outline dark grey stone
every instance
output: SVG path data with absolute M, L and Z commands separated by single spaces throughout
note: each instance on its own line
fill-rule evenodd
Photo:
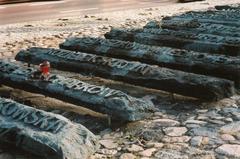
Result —
M 218 131 L 218 130 L 214 128 L 202 127 L 198 127 L 200 128 L 194 128 L 192 129 L 187 133 L 191 136 L 203 136 L 216 139 L 221 137 L 219 136 Z
M 113 39 L 126 41 L 137 42 L 143 44 L 159 46 L 165 46 L 177 48 L 182 49 L 191 50 L 201 52 L 224 54 L 232 56 L 240 56 L 240 38 L 234 37 L 225 37 L 216 35 L 208 34 L 202 34 L 180 31 L 171 30 L 165 29 L 134 29 L 130 30 L 118 29 L 113 29 L 104 35 L 108 39 Z
M 178 2 L 182 3 L 193 2 L 202 1 L 206 1 L 204 0 L 178 0 Z
M 207 23 L 203 23 L 199 22 L 200 21 L 196 19 L 192 20 L 186 20 L 183 19 L 179 20 L 162 20 L 160 25 L 155 25 L 155 28 L 160 28 L 160 27 L 164 29 L 172 29 L 178 31 L 183 31 L 200 34 L 201 33 L 206 34 L 210 34 L 223 36 L 236 37 L 240 38 L 240 31 L 239 27 L 229 26 L 224 25 L 220 24 Z M 150 28 L 149 24 L 148 24 L 144 27 L 146 28 Z M 153 28 L 152 26 L 151 28 Z
M 240 10 L 208 10 L 206 11 L 190 11 L 186 13 L 180 15 L 174 16 L 173 17 L 185 18 L 189 18 L 204 19 L 210 19 L 219 20 L 234 21 L 234 20 L 238 22 L 239 24 L 240 20 L 239 19 L 240 17 L 239 12 L 240 14 Z
M 69 71 L 84 72 L 91 72 L 91 73 L 99 76 L 127 82 L 133 84 L 147 87 L 162 90 L 176 93 L 188 96 L 200 98 L 207 100 L 217 100 L 226 97 L 232 96 L 234 92 L 234 86 L 233 82 L 227 80 L 200 75 L 159 67 L 154 65 L 150 65 L 137 62 L 131 62 L 119 59 L 112 58 L 90 54 L 83 53 L 79 52 L 73 52 L 64 50 L 54 49 L 36 48 L 32 48 L 25 51 L 21 51 L 17 56 L 16 59 L 25 61 L 30 58 L 32 63 L 37 64 L 46 59 L 47 59 L 53 64 L 51 65 L 61 69 L 64 68 Z
M 76 104 L 79 104 L 93 110 L 98 111 L 102 113 L 108 114 L 114 118 L 125 121 L 132 121 L 141 119 L 150 116 L 154 109 L 154 105 L 149 101 L 138 98 L 132 97 L 121 91 L 108 88 L 104 86 L 98 86 L 94 85 L 75 79 L 53 74 L 50 76 L 49 81 L 44 81 L 37 79 L 33 79 L 30 77 L 33 72 L 36 71 L 34 68 L 26 68 L 19 65 L 1 60 L 0 63 L 0 78 L 3 79 L 3 83 L 14 87 L 18 87 L 29 90 L 33 91 L 37 91 L 63 100 L 69 102 Z
M 194 20 L 196 19 L 201 22 L 206 23 L 204 22 L 219 24 L 223 24 L 225 25 L 239 27 L 240 25 L 240 19 L 239 21 L 240 15 L 239 16 L 240 10 L 208 10 L 206 11 L 192 11 L 179 15 L 169 17 L 165 17 L 162 19 L 170 19 L 175 20 L 179 19 L 186 20 Z
M 220 10 L 240 10 L 240 4 L 233 4 L 231 5 L 223 5 L 215 6 L 215 9 Z
M 21 104 L 20 104 L 8 99 L 0 98 L 0 141 L 1 145 L 7 144 L 21 148 L 26 151 L 30 152 L 36 155 L 48 158 L 55 159 L 85 159 L 95 152 L 99 146 L 97 139 L 88 129 L 83 126 L 79 124 L 73 123 L 64 117 L 63 116 L 50 113 L 40 110 Z
M 159 159 L 189 159 L 188 155 L 185 154 L 176 150 L 172 150 L 168 149 L 170 150 L 166 149 L 161 149 L 163 150 L 159 150 L 155 155 L 156 158 Z
M 222 55 L 218 55 L 195 52 L 186 50 L 182 50 L 166 47 L 157 47 L 135 43 L 117 40 L 97 38 L 92 38 L 88 37 L 86 38 L 73 38 L 67 39 L 64 43 L 60 44 L 60 48 L 66 49 L 74 51 L 81 51 L 104 56 L 111 57 L 122 58 L 128 60 L 132 60 L 139 61 L 150 64 L 155 64 L 161 67 L 165 67 L 178 70 L 200 74 L 213 76 L 217 77 L 224 78 L 235 81 L 236 87 L 240 81 L 240 59 L 237 57 L 231 57 Z

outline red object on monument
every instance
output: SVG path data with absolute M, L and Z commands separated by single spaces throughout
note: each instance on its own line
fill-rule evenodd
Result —
M 49 62 L 45 60 L 44 62 L 39 65 L 39 69 L 41 73 L 41 76 L 45 79 L 47 79 L 49 77 L 50 73 L 50 63 Z
M 48 67 L 50 66 L 40 66 L 40 68 L 41 72 L 45 74 L 49 73 L 50 68 Z

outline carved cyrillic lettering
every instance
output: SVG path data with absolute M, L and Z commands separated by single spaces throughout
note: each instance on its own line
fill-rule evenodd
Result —
M 69 88 L 75 88 L 79 85 L 78 84 L 82 83 L 80 81 L 76 80 L 71 80 L 66 82 L 66 86 Z
M 14 103 L 6 103 L 5 105 L 4 103 L 4 107 L 3 105 L 1 109 L 1 114 L 5 116 L 7 116 L 11 115 L 18 110 L 17 109 L 17 108 Z
M 112 59 L 110 58 L 102 58 L 102 64 L 108 66 L 110 66 L 111 68 L 112 64 Z
M 56 50 L 52 49 L 47 53 L 50 55 L 57 56 L 61 51 L 60 50 Z
M 104 97 L 109 98 L 109 97 L 118 96 L 126 96 L 126 94 L 120 91 L 114 90 L 110 90 L 107 94 L 106 93 Z
M 39 117 L 37 115 L 38 112 L 34 111 L 36 112 L 33 112 L 24 119 L 24 122 L 28 124 L 32 124 L 38 121 L 39 119 Z
M 18 121 L 19 119 L 19 121 L 22 120 L 27 117 L 30 113 L 29 111 L 23 109 L 19 109 L 12 115 L 13 119 L 14 119 Z
M 133 65 L 133 68 L 132 66 L 131 70 L 141 73 L 143 75 L 150 71 L 151 69 L 152 68 L 147 65 L 139 64 L 137 65 Z
M 12 118 L 18 121 L 22 120 L 27 117 L 30 113 L 28 110 L 20 109 L 18 109 L 12 116 Z
M 67 54 L 68 55 L 70 53 L 66 52 L 60 51 L 62 52 L 60 52 L 56 55 L 59 57 L 65 58 Z
M 39 114 L 41 114 L 42 118 L 41 117 L 38 121 L 33 124 L 33 125 L 38 126 L 42 129 L 45 130 L 45 129 L 48 125 L 49 124 L 48 120 L 50 120 L 54 118 L 50 116 L 46 116 L 40 112 Z
M 72 53 L 68 53 L 66 57 L 64 58 L 72 60 L 76 60 L 76 57 L 80 54 L 73 52 Z
M 129 63 L 126 61 L 122 61 L 115 59 L 113 59 L 112 62 L 112 67 L 116 67 L 120 69 L 123 68 L 125 68 Z
M 96 55 L 92 56 L 90 56 L 92 57 L 87 60 L 89 62 L 96 63 Z
M 93 86 L 87 90 L 88 93 L 93 94 L 97 94 L 103 91 L 104 88 L 100 86 Z
M 84 92 L 88 92 L 87 91 L 90 85 L 86 83 L 85 83 L 81 82 L 83 83 L 78 84 L 76 88 L 74 89 L 81 90 Z
M 52 131 L 53 133 L 57 133 L 62 127 L 66 125 L 65 123 L 59 120 L 51 122 L 47 125 L 49 126 L 44 129 L 47 131 Z

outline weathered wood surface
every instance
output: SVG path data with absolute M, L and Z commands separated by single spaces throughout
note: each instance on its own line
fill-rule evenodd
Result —
M 240 28 L 238 27 L 222 25 L 221 24 L 203 23 L 199 22 L 197 19 L 193 20 L 186 20 L 182 19 L 180 20 L 171 20 L 153 21 L 149 22 L 144 28 L 152 28 L 159 29 L 161 28 L 166 29 L 170 29 L 178 31 L 183 31 L 195 33 L 200 34 L 200 33 L 207 34 L 211 34 L 223 36 L 236 37 L 240 38 Z
M 98 86 L 89 84 L 76 79 L 63 77 L 58 75 L 51 75 L 49 81 L 43 81 L 30 78 L 30 75 L 36 70 L 33 68 L 26 68 L 16 64 L 3 61 L 0 61 L 0 78 L 3 79 L 3 83 L 15 87 L 20 87 L 24 89 L 40 91 L 44 94 L 67 101 L 74 104 L 79 104 L 92 110 L 106 114 L 123 121 L 132 121 L 141 119 L 151 115 L 151 113 L 154 109 L 152 102 L 138 98 L 131 97 L 125 93 L 118 90 L 111 89 L 104 86 Z
M 64 117 L 63 116 L 47 112 L 40 110 L 21 104 L 20 104 L 8 99 L 0 98 L 0 141 L 1 145 L 7 144 L 21 148 L 26 151 L 30 152 L 36 155 L 48 158 L 55 159 L 86 159 L 97 150 L 98 146 L 97 138 L 88 129 L 83 126 L 79 124 L 73 123 Z
M 196 51 L 201 52 L 224 54 L 231 56 L 240 56 L 240 38 L 234 37 L 225 37 L 216 35 L 191 33 L 182 31 L 177 31 L 165 29 L 134 29 L 130 30 L 118 29 L 113 29 L 104 35 L 108 39 L 114 39 L 133 42 L 134 41 L 143 44 L 159 46 L 165 46 L 183 49 Z
M 89 54 L 79 52 L 75 52 L 64 50 L 53 49 L 37 48 L 32 48 L 25 51 L 21 51 L 16 58 L 17 60 L 26 61 L 30 58 L 32 63 L 37 64 L 45 59 L 47 59 L 51 62 L 52 66 L 61 69 L 65 68 L 66 70 L 70 71 L 90 73 L 99 76 L 116 80 L 121 80 L 133 84 L 142 86 L 166 91 L 176 93 L 187 96 L 200 98 L 206 100 L 218 100 L 233 95 L 234 89 L 234 85 L 231 81 L 223 79 L 206 76 L 179 71 L 161 67 L 154 65 L 143 64 L 138 62 L 131 62 L 124 60 Z
M 83 38 L 73 38 L 67 39 L 64 43 L 60 44 L 60 48 L 66 49 L 74 51 L 79 51 L 86 52 L 99 55 L 111 57 L 122 58 L 127 60 L 131 59 L 132 60 L 139 61 L 150 64 L 154 64 L 165 67 L 178 70 L 182 70 L 187 72 L 191 72 L 199 74 L 207 75 L 224 78 L 235 81 L 236 85 L 238 85 L 240 81 L 240 59 L 236 57 L 229 57 L 229 56 L 209 54 L 177 49 L 166 47 L 157 47 L 135 43 L 117 40 L 106 39 L 100 38 L 94 38 L 87 37 Z

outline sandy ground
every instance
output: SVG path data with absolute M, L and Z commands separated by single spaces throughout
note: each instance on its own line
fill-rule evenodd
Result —
M 34 105 L 39 108 L 50 111 L 55 111 L 70 118 L 75 122 L 81 123 L 87 126 L 90 130 L 95 131 L 100 138 L 101 147 L 97 153 L 90 158 L 93 159 L 111 158 L 130 159 L 138 158 L 145 159 L 153 158 L 168 159 L 225 159 L 240 158 L 240 135 L 239 131 L 240 111 L 240 97 L 237 96 L 217 102 L 211 103 L 204 103 L 178 97 L 173 101 L 168 93 L 156 91 L 95 77 L 85 77 L 80 75 L 66 74 L 91 83 L 110 86 L 114 88 L 123 90 L 131 95 L 151 99 L 159 110 L 151 118 L 133 123 L 123 124 L 116 126 L 108 126 L 105 116 L 66 103 L 37 94 L 34 94 L 6 87 L 1 87 L 0 91 L 0 95 L 13 98 L 18 101 L 22 102 L 26 102 L 30 105 Z M 63 42 L 65 38 L 76 36 L 102 36 L 113 27 L 120 27 L 125 28 L 140 27 L 146 24 L 150 20 L 156 19 L 158 20 L 165 16 L 176 14 L 192 10 L 196 10 L 209 9 L 216 5 L 220 5 L 240 3 L 239 0 L 208 0 L 201 2 L 178 4 L 167 6 L 157 6 L 153 8 L 138 9 L 90 15 L 84 15 L 73 17 L 62 17 L 58 19 L 6 25 L 0 26 L 0 58 L 12 58 L 19 50 L 34 46 L 49 47 L 53 47 L 57 48 L 59 43 Z M 0 151 L 0 158 L 35 159 L 39 158 L 20 151 L 11 151 L 5 149 Z M 224 126 L 232 123 L 234 128 L 227 132 L 221 131 Z M 90 126 L 89 122 L 96 123 L 95 128 Z M 86 114 L 94 116 L 86 119 Z M 70 114 L 64 113 L 68 111 Z

